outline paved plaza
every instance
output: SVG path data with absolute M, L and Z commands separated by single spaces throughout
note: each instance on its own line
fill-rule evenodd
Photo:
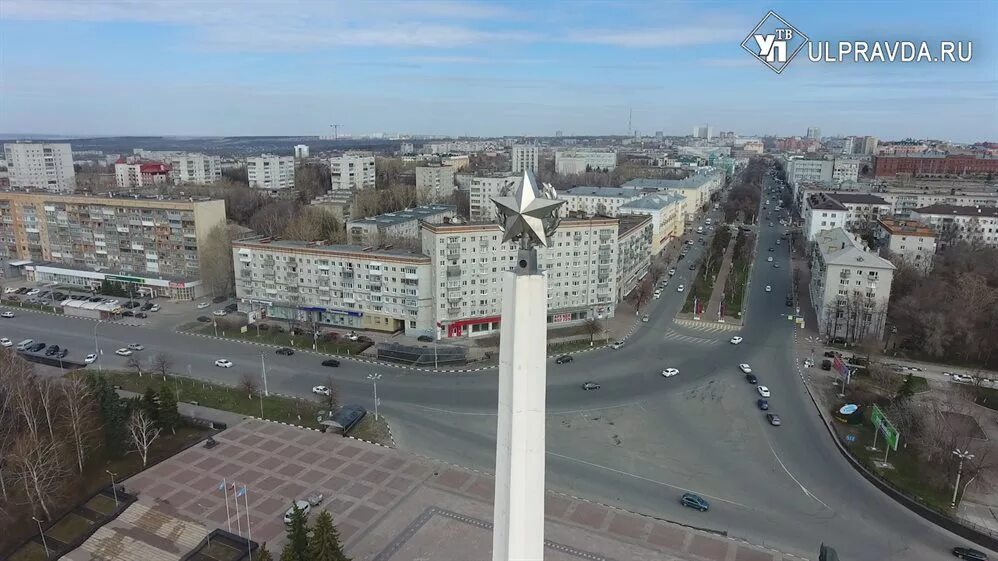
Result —
M 489 475 L 437 462 L 378 445 L 278 423 L 249 419 L 215 436 L 219 445 L 210 450 L 197 445 L 127 480 L 124 484 L 139 496 L 139 504 L 172 519 L 187 520 L 196 527 L 229 529 L 279 551 L 285 532 L 281 517 L 292 501 L 317 490 L 327 497 L 321 507 L 330 510 L 348 551 L 354 560 L 393 561 L 424 559 L 463 561 L 490 561 L 493 481 Z M 794 557 L 731 539 L 631 513 L 551 491 L 546 496 L 547 529 L 547 560 L 643 560 L 778 561 Z M 228 509 L 219 487 L 223 480 L 248 491 L 239 501 L 239 516 L 230 494 Z M 142 536 L 125 522 L 113 526 L 117 531 Z M 147 555 L 150 546 L 162 549 L 162 542 L 150 539 L 141 545 Z M 179 558 L 176 549 L 162 559 Z

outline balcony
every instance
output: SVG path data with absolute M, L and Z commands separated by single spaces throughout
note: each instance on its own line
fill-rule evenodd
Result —
M 447 267 L 447 278 L 460 277 L 462 272 L 462 271 L 460 266 L 452 265 Z
M 448 302 L 453 303 L 462 301 L 462 294 L 458 291 L 449 291 L 447 294 L 447 298 Z

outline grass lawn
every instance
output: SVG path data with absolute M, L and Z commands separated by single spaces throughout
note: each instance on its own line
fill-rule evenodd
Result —
M 103 495 L 97 495 L 85 504 L 90 509 L 96 512 L 107 515 L 114 511 L 115 507 L 114 498 Z
M 222 561 L 234 561 L 240 558 L 246 554 L 245 548 L 241 548 L 237 549 L 228 544 L 220 542 L 216 540 L 206 544 L 203 548 L 197 551 L 198 553 L 197 559 L 206 559 Z
M 975 402 L 979 405 L 998 411 L 998 390 L 991 388 L 979 387 L 974 389 L 976 393 Z
M 60 314 L 64 313 L 62 307 L 58 306 L 54 307 L 46 304 L 33 304 L 22 301 L 3 300 L 3 304 L 11 308 L 20 308 L 38 310 Z
M 548 345 L 548 354 L 558 354 L 572 352 L 590 348 L 590 342 L 588 336 L 584 339 L 582 339 L 553 343 Z M 603 337 L 595 339 L 593 346 L 599 345 L 603 345 Z
M 920 393 L 929 391 L 929 386 L 927 380 L 923 377 L 913 375 L 909 375 L 905 383 L 910 387 L 912 393 Z
M 256 342 L 298 349 L 311 350 L 313 341 L 311 336 L 305 335 L 292 336 L 288 331 L 278 332 L 272 328 L 258 332 L 254 326 L 248 326 L 246 333 L 240 333 L 240 326 L 227 325 L 223 327 L 220 323 L 217 333 L 219 337 Z M 339 338 L 335 340 L 326 340 L 320 337 L 317 346 L 316 351 L 321 353 L 337 355 L 358 355 L 373 344 L 372 343 L 351 341 L 345 338 Z M 189 332 L 215 336 L 216 331 L 212 323 L 196 323 L 184 330 Z
M 41 543 L 29 542 L 28 544 L 16 551 L 8 558 L 8 561 L 46 561 L 45 549 Z
M 70 512 L 46 532 L 46 537 L 50 536 L 65 543 L 70 543 L 77 537 L 87 532 L 96 522 L 77 514 Z

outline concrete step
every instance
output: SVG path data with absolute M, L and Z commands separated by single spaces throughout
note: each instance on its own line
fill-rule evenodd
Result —
M 207 535 L 207 529 L 199 524 L 182 520 L 168 515 L 162 512 L 153 510 L 146 506 L 139 503 L 135 503 L 119 516 L 119 520 L 156 535 L 189 550 L 197 546 Z
M 93 559 L 99 559 L 103 561 L 178 561 L 180 557 L 177 553 L 166 552 L 146 543 L 116 532 L 106 527 L 99 528 L 80 548 L 89 553 Z

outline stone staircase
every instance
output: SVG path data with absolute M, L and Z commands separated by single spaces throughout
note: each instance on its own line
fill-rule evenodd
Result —
M 117 523 L 122 523 L 140 531 L 133 532 L 128 529 L 114 529 L 107 526 L 101 527 L 79 548 L 90 554 L 92 559 L 106 561 L 178 561 L 180 557 L 199 545 L 209 532 L 203 526 L 175 518 L 135 502 L 117 518 Z M 139 539 L 142 533 L 150 533 L 176 546 L 176 551 L 166 551 Z

